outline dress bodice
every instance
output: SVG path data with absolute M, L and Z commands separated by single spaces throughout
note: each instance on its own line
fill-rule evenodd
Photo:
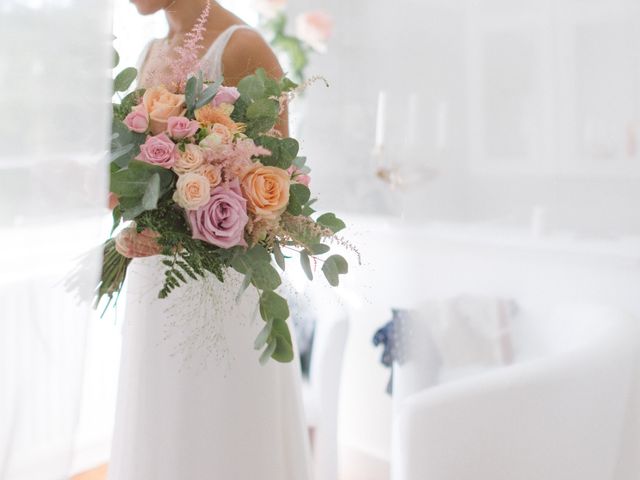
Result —
M 210 80 L 218 79 L 223 73 L 223 63 L 222 61 L 224 52 L 231 38 L 236 31 L 245 29 L 249 30 L 253 30 L 250 26 L 242 25 L 233 25 L 224 30 L 215 40 L 210 46 L 201 58 L 201 63 L 206 78 Z M 149 55 L 152 50 L 161 40 L 159 39 L 154 39 L 149 41 L 141 53 L 138 61 L 137 68 L 140 73 L 139 82 L 141 86 L 145 86 L 145 79 L 147 74 Z

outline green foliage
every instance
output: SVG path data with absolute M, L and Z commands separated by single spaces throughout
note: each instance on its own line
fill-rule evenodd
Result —
M 278 242 L 275 242 L 273 246 L 273 253 L 276 263 L 280 268 L 283 271 L 285 271 L 285 258 L 283 254 L 280 246 Z
M 325 227 L 330 229 L 334 234 L 342 230 L 346 227 L 345 223 L 340 219 L 336 217 L 334 213 L 325 213 L 316 219 L 317 223 Z
M 289 316 L 290 313 L 287 301 L 283 297 L 272 291 L 264 291 L 260 298 L 260 312 L 263 319 L 267 322 L 279 319 L 286 320 Z
M 198 95 L 197 100 L 195 104 L 195 109 L 200 108 L 211 102 L 217 93 L 219 89 L 222 84 L 222 77 L 214 83 L 210 85 L 203 91 Z
M 113 84 L 113 88 L 115 92 L 124 92 L 128 90 L 131 85 L 135 80 L 137 76 L 137 69 L 133 67 L 127 67 L 118 74 L 115 78 Z
M 311 281 L 313 280 L 313 273 L 311 268 L 310 259 L 309 255 L 304 251 L 300 251 L 300 262 L 303 270 L 308 279 Z
M 253 138 L 272 129 L 279 117 L 279 102 L 278 100 L 282 93 L 280 82 L 268 77 L 264 69 L 260 68 L 255 74 L 244 78 L 239 83 L 237 88 L 240 93 L 240 97 L 236 103 L 232 119 L 245 123 L 247 127 L 246 134 Z
M 126 95 L 122 100 L 119 107 L 118 114 L 118 118 L 122 120 L 130 113 L 132 109 L 140 103 L 145 92 L 145 88 L 141 88 L 133 91 Z
M 304 185 L 295 183 L 290 185 L 290 198 L 289 203 L 287 208 L 287 212 L 293 215 L 301 215 L 303 206 L 309 201 L 310 197 L 310 192 L 309 188 Z
M 176 175 L 169 170 L 140 161 L 134 160 L 129 163 L 128 167 L 111 174 L 111 181 L 110 190 L 119 197 L 123 219 L 128 220 L 134 219 L 143 212 L 155 209 L 160 198 L 171 189 Z
M 264 23 L 263 27 L 270 32 L 270 44 L 276 51 L 287 56 L 288 64 L 292 69 L 292 73 L 299 82 L 303 81 L 305 77 L 304 72 L 309 62 L 309 56 L 310 50 L 301 39 L 292 35 L 286 34 L 287 26 L 287 17 L 285 13 L 280 13 L 274 18 Z M 287 91 L 291 89 L 290 80 L 283 91 Z
M 282 363 L 292 362 L 294 355 L 292 338 L 286 321 L 277 318 L 273 323 L 273 327 L 270 335 L 271 339 L 271 345 L 275 343 L 276 346 L 271 356 L 275 360 Z
M 326 259 L 323 265 L 322 270 L 326 278 L 330 285 L 335 287 L 339 285 L 339 275 L 346 274 L 348 273 L 348 263 L 342 256 L 338 255 L 333 255 Z
M 256 144 L 262 146 L 271 152 L 271 156 L 264 156 L 260 157 L 260 162 L 266 166 L 273 166 L 284 169 L 288 169 L 293 163 L 299 150 L 299 143 L 294 138 L 283 138 L 283 139 L 267 136 L 260 136 L 255 140 Z
M 165 276 L 163 287 L 159 293 L 159 298 L 165 298 L 175 289 L 192 279 L 203 278 L 207 273 L 212 274 L 222 282 L 224 278 L 224 272 L 234 251 L 224 250 L 191 237 L 190 229 L 182 210 L 175 205 L 169 195 L 161 199 L 156 209 L 145 211 L 136 218 L 137 227 L 139 231 L 147 229 L 162 233 L 157 240 L 162 249 L 162 253 L 166 258 L 162 261 L 166 267 Z
M 236 254 L 232 260 L 231 265 L 236 271 L 245 275 L 251 274 L 251 282 L 258 290 L 274 290 L 279 287 L 281 283 L 281 279 L 277 271 L 271 265 L 271 257 L 266 249 L 262 245 L 258 245 L 244 252 Z
M 138 155 L 140 151 L 140 146 L 145 140 L 145 135 L 132 132 L 119 120 L 114 118 L 112 125 L 111 160 L 112 164 L 116 165 L 120 168 L 126 168 L 134 157 Z

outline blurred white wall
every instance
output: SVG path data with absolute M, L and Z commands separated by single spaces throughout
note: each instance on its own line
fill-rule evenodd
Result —
M 550 229 L 576 231 L 586 235 L 638 234 L 640 219 L 628 206 L 638 202 L 640 194 L 640 102 L 639 5 L 634 0 L 541 0 L 401 0 L 394 3 L 326 0 L 321 5 L 310 0 L 300 0 L 295 9 L 318 7 L 329 9 L 336 19 L 336 33 L 327 56 L 315 57 L 311 71 L 328 77 L 331 89 L 317 87 L 310 89 L 305 122 L 305 150 L 315 167 L 314 180 L 323 202 L 352 211 L 401 215 L 412 219 L 499 223 L 526 226 L 541 206 Z M 396 164 L 408 185 L 405 192 L 393 195 L 375 177 L 371 155 L 374 139 L 377 94 L 384 89 L 388 95 L 384 165 Z M 433 181 L 426 180 L 435 170 L 438 175 Z

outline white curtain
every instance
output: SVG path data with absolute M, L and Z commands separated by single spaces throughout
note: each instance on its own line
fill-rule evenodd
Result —
M 67 478 L 70 474 L 74 437 L 80 409 L 86 340 L 91 309 L 89 302 L 79 303 L 76 294 L 67 292 L 64 282 L 81 256 L 98 246 L 103 236 L 107 187 L 107 155 L 110 127 L 111 65 L 111 2 L 102 0 L 2 0 L 0 6 L 0 212 L 0 480 L 49 480 Z M 95 250 L 85 265 L 82 284 L 89 296 L 96 279 L 100 258 L 99 251 Z

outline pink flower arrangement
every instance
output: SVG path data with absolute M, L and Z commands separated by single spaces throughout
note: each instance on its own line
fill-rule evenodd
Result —
M 149 136 L 144 144 L 140 148 L 141 151 L 139 155 L 136 159 L 165 168 L 170 168 L 174 165 L 178 154 L 176 146 L 164 132 L 155 136 Z
M 318 52 L 324 53 L 327 49 L 327 43 L 332 34 L 333 28 L 333 21 L 330 15 L 321 11 L 315 11 L 299 15 L 296 20 L 296 33 L 298 37 Z
M 173 116 L 168 118 L 167 125 L 167 131 L 171 137 L 178 140 L 193 136 L 197 132 L 201 125 L 197 121 L 188 119 L 182 116 Z

